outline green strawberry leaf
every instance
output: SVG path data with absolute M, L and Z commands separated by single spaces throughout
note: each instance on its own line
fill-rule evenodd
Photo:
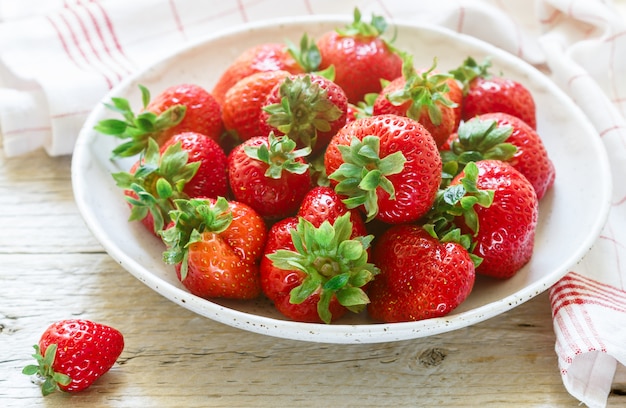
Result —
M 290 232 L 295 251 L 279 250 L 267 255 L 277 269 L 298 270 L 304 273 L 305 277 L 301 284 L 290 292 L 290 303 L 295 304 L 302 303 L 315 293 L 319 293 L 320 299 L 317 306 L 320 318 L 326 323 L 330 323 L 332 316 L 329 309 L 330 300 L 336 295 L 339 303 L 353 311 L 362 310 L 369 301 L 361 287 L 369 282 L 379 271 L 374 264 L 368 263 L 367 251 L 374 236 L 351 238 L 352 224 L 349 212 L 337 218 L 333 224 L 326 220 L 317 228 L 301 216 L 298 220 L 298 226 Z
M 265 173 L 266 177 L 277 179 L 281 178 L 283 170 L 290 173 L 297 174 L 304 174 L 309 168 L 309 164 L 298 161 L 298 158 L 306 157 L 312 152 L 309 146 L 300 149 L 296 149 L 296 142 L 287 136 L 277 137 L 272 131 L 268 137 L 269 148 L 264 144 L 257 146 L 253 146 L 245 145 L 243 148 L 246 155 L 251 158 L 265 163 L 268 167 Z

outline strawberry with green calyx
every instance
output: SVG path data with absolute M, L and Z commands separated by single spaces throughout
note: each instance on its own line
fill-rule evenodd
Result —
M 531 259 L 534 248 L 535 233 L 538 220 L 538 201 L 536 193 L 532 185 L 525 176 L 508 163 L 498 160 L 482 160 L 475 163 L 478 170 L 476 185 L 479 190 L 493 190 L 493 201 L 489 207 L 475 206 L 476 217 L 479 228 L 472 236 L 474 243 L 472 253 L 483 259 L 481 263 L 476 269 L 476 273 L 500 279 L 507 279 L 513 276 Z M 469 165 L 452 181 L 451 186 L 458 185 L 465 176 L 464 172 L 468 169 Z M 457 223 L 463 231 L 470 231 L 462 218 L 457 218 Z
M 338 317 L 331 312 L 331 303 L 336 302 L 347 310 L 357 313 L 364 310 L 369 300 L 362 287 L 372 280 L 379 270 L 368 261 L 368 249 L 373 238 L 371 235 L 351 238 L 352 226 L 349 212 L 335 219 L 332 225 L 327 219 L 318 228 L 302 217 L 297 218 L 296 230 L 291 230 L 291 241 L 294 249 L 274 248 L 270 237 L 266 251 L 267 261 L 262 262 L 262 276 L 272 275 L 276 269 L 289 273 L 296 271 L 300 278 L 287 294 L 283 291 L 270 297 L 278 306 L 288 297 L 290 305 L 298 305 L 316 299 L 317 316 L 314 321 L 329 323 Z M 271 270 L 263 273 L 263 268 Z M 278 309 L 284 313 L 289 312 Z M 266 293 L 272 293 L 269 289 Z
M 174 199 L 188 197 L 182 190 L 186 184 L 196 174 L 201 162 L 188 163 L 188 153 L 178 144 L 169 147 L 161 154 L 155 141 L 150 138 L 148 147 L 142 160 L 136 163 L 130 172 L 120 172 L 112 174 L 117 186 L 125 190 L 126 198 L 131 208 L 130 221 L 140 221 L 151 231 L 156 234 L 169 222 L 169 211 L 174 208 Z
M 452 241 L 443 242 L 429 234 L 425 229 L 418 225 L 410 223 L 390 226 L 377 240 L 373 248 L 372 260 L 380 269 L 380 273 L 368 288 L 369 303 L 367 307 L 368 314 L 375 320 L 391 323 L 421 320 L 445 316 L 461 304 L 471 293 L 475 280 L 475 266 L 466 249 L 461 245 Z
M 392 115 L 378 115 L 370 117 L 358 119 L 347 124 L 334 136 L 325 152 L 325 168 L 333 186 L 349 208 L 362 208 L 370 221 L 375 217 L 381 221 L 392 224 L 416 221 L 430 209 L 433 203 L 441 182 L 441 159 L 435 143 L 429 132 L 419 123 L 407 117 Z
M 277 218 L 292 215 L 298 210 L 300 203 L 311 187 L 311 179 L 309 165 L 305 159 L 309 154 L 311 149 L 307 147 L 300 149 L 296 149 L 296 142 L 286 136 L 277 137 L 272 133 L 267 137 L 260 136 L 249 139 L 237 147 L 228 156 L 228 173 L 231 190 L 236 200 L 248 205 L 265 218 Z
M 450 74 L 436 72 L 436 59 L 430 68 L 420 73 L 415 70 L 412 56 L 405 53 L 403 57 L 402 75 L 389 83 L 380 93 L 373 106 L 373 115 L 388 114 L 394 114 L 402 116 L 406 116 L 419 122 L 427 129 L 435 140 L 438 146 L 442 145 L 456 128 L 458 122 L 455 108 L 459 105 L 450 99 L 450 88 L 457 86 Z
M 113 119 L 102 119 L 93 129 L 103 134 L 113 136 L 125 141 L 113 149 L 112 157 L 130 157 L 141 154 L 148 146 L 149 141 L 163 131 L 180 124 L 186 113 L 187 107 L 181 104 L 173 105 L 158 115 L 146 109 L 150 102 L 150 92 L 146 87 L 139 85 L 142 95 L 143 111 L 136 115 L 131 108 L 128 99 L 113 97 L 110 103 L 104 104 L 107 108 L 122 115 L 125 120 Z
M 81 391 L 89 387 L 112 367 L 124 349 L 124 339 L 122 334 L 117 330 L 109 326 L 82 319 L 70 319 L 56 322 L 49 326 L 42 335 L 33 355 L 38 365 L 27 365 L 22 372 L 27 375 L 36 375 L 41 383 L 42 393 L 45 396 L 59 390 L 72 393 Z
M 461 83 L 463 90 L 462 119 L 467 120 L 485 113 L 502 112 L 519 118 L 528 124 L 531 128 L 536 129 L 536 107 L 533 95 L 530 90 L 519 82 L 506 77 L 492 75 L 489 71 L 492 62 L 488 58 L 481 64 L 477 63 L 472 57 L 468 57 L 462 65 L 449 72 Z
M 267 97 L 260 116 L 260 126 L 261 134 L 268 134 L 272 131 L 279 135 L 286 135 L 297 142 L 299 147 L 311 147 L 314 154 L 323 150 L 332 136 L 346 123 L 348 102 L 344 92 L 336 83 L 315 73 L 286 77 L 281 83 L 277 84 Z
M 364 96 L 363 100 L 356 103 L 357 104 L 348 103 L 348 109 L 347 122 L 349 122 L 359 118 L 369 117 L 373 115 L 373 106 L 378 96 L 378 93 L 369 93 Z
M 432 208 L 422 219 L 424 229 L 432 236 L 443 242 L 456 242 L 469 251 L 470 255 L 476 267 L 482 261 L 480 257 L 471 254 L 474 246 L 473 237 L 477 235 L 480 227 L 475 206 L 486 208 L 492 206 L 495 191 L 479 189 L 477 185 L 478 169 L 474 162 L 468 162 L 464 168 L 464 175 L 455 185 L 451 185 L 439 191 Z M 459 227 L 456 220 L 462 216 L 463 224 L 467 227 L 464 234 Z
M 166 264 L 174 265 L 179 280 L 192 294 L 205 298 L 218 298 L 249 299 L 256 298 L 261 292 L 258 265 L 267 235 L 266 226 L 261 216 L 245 204 L 220 197 L 216 199 L 203 199 L 175 200 L 176 209 L 170 212 L 171 224 L 160 233 L 167 248 L 163 255 L 163 259 Z
M 457 161 L 460 169 L 469 160 L 495 159 L 505 161 L 522 173 L 532 184 L 537 194 L 538 199 L 541 199 L 553 184 L 555 179 L 555 168 L 538 133 L 524 121 L 515 116 L 499 112 L 479 115 L 465 122 L 459 127 L 458 134 L 450 137 L 449 149 L 440 151 L 444 162 Z
M 335 66 L 335 76 L 334 80 L 345 92 L 350 103 L 355 104 L 362 100 L 367 93 L 379 93 L 381 89 L 381 80 L 392 80 L 401 75 L 402 61 L 392 44 L 393 40 L 387 41 L 382 37 L 387 28 L 387 24 L 384 17 L 373 15 L 369 23 L 363 21 L 359 9 L 355 8 L 353 16 L 353 22 L 345 27 L 332 31 L 327 32 L 318 39 L 317 43 L 322 59 L 320 68 Z

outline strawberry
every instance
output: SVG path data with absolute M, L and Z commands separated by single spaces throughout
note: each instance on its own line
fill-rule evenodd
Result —
M 223 105 L 225 101 L 225 95 L 232 86 L 242 79 L 258 72 L 278 71 L 279 70 L 286 71 L 292 74 L 297 74 L 316 71 L 319 67 L 320 63 L 319 51 L 315 43 L 305 33 L 301 38 L 299 48 L 289 42 L 285 44 L 279 43 L 263 43 L 245 50 L 232 62 L 222 74 L 213 88 L 212 93 L 218 102 Z
M 159 115 L 172 107 L 181 105 L 185 107 L 185 113 L 183 119 L 176 126 L 163 130 L 156 139 L 160 146 L 162 145 L 173 136 L 180 133 L 191 132 L 202 134 L 216 141 L 220 140 L 223 130 L 223 125 L 221 115 L 221 107 L 214 97 L 207 90 L 200 86 L 195 84 L 185 83 L 169 87 L 155 97 L 148 105 L 145 110 Z
M 311 147 L 313 154 L 323 150 L 333 135 L 346 123 L 348 104 L 345 93 L 337 84 L 323 76 L 316 74 L 303 74 L 288 77 L 274 87 L 267 97 L 260 116 L 260 124 L 261 134 L 268 134 L 271 130 L 280 135 L 285 134 L 297 142 L 299 147 Z
M 502 112 L 518 117 L 536 130 L 536 108 L 533 96 L 529 89 L 520 83 L 511 79 L 499 76 L 493 76 L 488 72 L 491 64 L 488 59 L 482 64 L 478 64 L 473 58 L 468 57 L 461 66 L 451 71 L 454 76 L 462 85 L 464 94 L 462 108 L 462 120 L 468 120 L 475 116 L 485 113 Z
M 228 191 L 227 172 L 227 157 L 217 142 L 202 134 L 186 132 L 172 137 L 159 149 L 152 138 L 144 157 L 133 166 L 129 172 L 120 172 L 112 174 L 119 188 L 123 188 L 131 209 L 130 220 L 140 220 L 150 231 L 157 233 L 170 222 L 169 212 L 175 208 L 174 203 L 176 199 L 199 197 L 214 197 L 226 195 Z
M 358 9 L 355 9 L 353 22 L 344 28 L 328 32 L 318 39 L 317 44 L 321 57 L 321 63 L 320 68 L 324 69 L 334 65 L 335 73 L 334 80 L 345 92 L 350 103 L 356 104 L 364 98 L 367 93 L 378 93 L 381 89 L 381 79 L 391 81 L 401 75 L 402 61 L 389 42 L 385 41 L 382 36 L 388 25 L 382 16 L 373 16 L 369 24 L 361 20 L 361 15 Z
M 475 266 L 468 252 L 461 244 L 454 242 L 442 242 L 428 233 L 421 226 L 412 224 L 393 225 L 379 237 L 373 249 L 372 261 L 380 268 L 380 273 L 370 285 L 367 292 L 371 301 L 367 309 L 370 316 L 375 320 L 387 322 L 398 322 L 419 320 L 444 316 L 454 309 L 467 298 L 473 287 L 475 279 Z
M 503 113 L 489 113 L 476 116 L 461 125 L 457 134 L 450 138 L 450 145 L 447 151 L 442 151 L 443 161 L 457 160 L 462 165 L 468 160 L 497 159 L 506 161 L 523 174 L 532 184 L 537 194 L 537 198 L 541 199 L 549 188 L 554 184 L 555 176 L 555 168 L 539 135 L 534 129 L 517 117 Z
M 122 334 L 114 328 L 87 320 L 79 319 L 71 319 L 56 322 L 49 326 L 42 335 L 38 344 L 34 346 L 36 352 L 33 356 L 37 361 L 38 365 L 27 365 L 22 372 L 27 375 L 37 375 L 42 381 L 42 392 L 44 396 L 58 390 L 69 392 L 78 392 L 87 388 L 112 367 L 124 349 L 124 339 Z
M 177 133 L 188 132 L 201 133 L 216 141 L 220 139 L 223 129 L 220 106 L 209 93 L 198 85 L 190 84 L 182 84 L 169 87 L 150 102 L 150 92 L 146 87 L 139 85 L 142 95 L 143 109 L 139 114 L 135 114 L 131 109 L 129 101 L 123 98 L 114 97 L 110 104 L 105 104 L 109 109 L 123 115 L 124 120 L 114 119 L 108 119 L 102 120 L 95 126 L 95 130 L 103 134 L 114 136 L 124 141 L 112 151 L 112 157 L 129 157 L 141 154 L 147 149 L 150 139 L 155 139 L 159 145 L 163 145 L 167 140 Z
M 310 148 L 295 150 L 296 142 L 285 136 L 276 137 L 271 132 L 269 137 L 254 137 L 237 146 L 228 156 L 228 170 L 230 187 L 235 199 L 250 206 L 263 217 L 271 219 L 293 215 L 298 210 L 300 203 L 311 187 L 311 179 L 309 166 L 303 157 L 310 153 Z
M 369 221 L 375 218 L 387 223 L 402 223 L 416 221 L 429 210 L 433 203 L 441 182 L 442 166 L 441 159 L 434 140 L 422 125 L 407 117 L 392 115 L 379 115 L 355 120 L 345 125 L 331 140 L 324 156 L 326 172 L 332 184 L 339 195 L 344 197 L 344 203 L 350 208 L 363 207 Z
M 442 145 L 456 128 L 459 119 L 455 110 L 458 105 L 449 98 L 454 97 L 458 99 L 458 86 L 451 75 L 435 72 L 436 61 L 430 69 L 418 73 L 413 66 L 412 57 L 404 54 L 402 75 L 386 85 L 380 93 L 373 105 L 373 115 L 394 114 L 411 118 L 421 123 L 431 134 L 438 146 Z M 451 96 L 449 89 L 455 89 Z
M 260 72 L 250 75 L 240 80 L 229 89 L 225 96 L 222 108 L 222 112 L 225 129 L 238 139 L 243 141 L 256 136 L 267 136 L 270 132 L 266 129 L 261 129 L 259 123 L 262 110 L 268 95 L 274 87 L 290 74 L 284 70 L 275 70 L 277 71 Z
M 264 256 L 261 262 L 261 280 L 263 291 L 280 313 L 293 320 L 307 322 L 320 322 L 329 323 L 339 318 L 349 310 L 356 313 L 364 310 L 369 300 L 362 287 L 370 281 L 378 271 L 374 265 L 368 262 L 368 249 L 373 236 L 369 235 L 351 238 L 353 231 L 350 219 L 351 215 L 347 212 L 332 221 L 327 219 L 317 228 L 303 217 L 294 217 L 286 218 L 273 225 L 269 233 Z
M 161 234 L 167 248 L 163 255 L 163 259 L 166 264 L 174 265 L 179 280 L 192 294 L 205 298 L 222 298 L 249 299 L 256 298 L 261 292 L 258 267 L 267 233 L 263 218 L 247 205 L 220 197 L 216 199 L 204 199 L 176 200 L 176 209 L 170 212 L 172 222 Z
M 474 242 L 473 254 L 483 259 L 476 269 L 476 273 L 501 279 L 510 278 L 529 261 L 533 253 L 535 232 L 538 219 L 538 202 L 536 193 L 531 183 L 518 171 L 508 163 L 498 160 L 482 160 L 475 163 L 478 170 L 476 185 L 480 190 L 493 190 L 493 203 L 488 207 L 479 207 L 475 209 L 478 226 L 477 231 L 472 238 Z M 451 186 L 459 184 L 465 175 L 465 169 L 452 181 Z M 467 230 L 467 226 L 463 220 L 459 220 L 461 227 Z
M 297 214 L 313 224 L 313 226 L 318 227 L 326 220 L 333 222 L 340 216 L 349 212 L 351 213 L 350 220 L 352 224 L 353 233 L 350 238 L 367 235 L 366 227 L 363 219 L 361 215 L 358 211 L 349 210 L 335 191 L 331 187 L 323 186 L 318 186 L 310 190 L 303 199 Z

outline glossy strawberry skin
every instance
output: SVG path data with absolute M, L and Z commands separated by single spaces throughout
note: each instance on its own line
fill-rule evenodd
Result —
M 370 285 L 368 292 L 371 302 L 368 306 L 368 313 L 375 320 L 386 322 L 398 322 L 419 320 L 444 316 L 453 310 L 466 299 L 473 287 L 475 279 L 475 267 L 466 249 L 454 242 L 442 243 L 428 234 L 420 225 L 404 224 L 391 227 L 380 237 L 373 249 L 373 261 L 382 271 Z
M 232 86 L 225 96 L 222 111 L 225 129 L 236 134 L 240 140 L 244 141 L 253 137 L 260 136 L 266 136 L 270 133 L 267 128 L 261 129 L 259 122 L 263 107 L 269 94 L 277 83 L 289 75 L 288 71 L 280 70 L 274 71 L 264 71 L 252 74 L 242 79 Z
M 303 200 L 296 216 L 283 219 L 274 224 L 269 231 L 266 245 L 264 251 L 265 255 L 273 253 L 278 249 L 295 250 L 291 236 L 291 230 L 295 229 L 298 223 L 298 217 L 303 217 L 317 228 L 325 221 L 333 222 L 342 215 L 351 212 L 352 232 L 351 237 L 363 236 L 367 233 L 363 219 L 357 211 L 347 209 L 339 197 L 332 188 L 320 186 L 310 190 Z M 301 284 L 305 277 L 303 272 L 295 270 L 285 270 L 274 267 L 272 263 L 266 256 L 262 257 L 260 271 L 262 288 L 266 296 L 273 301 L 277 310 L 287 317 L 295 321 L 320 323 L 321 320 L 317 310 L 317 305 L 320 295 L 315 293 L 300 304 L 293 304 L 289 302 L 291 290 Z M 346 313 L 347 309 L 339 304 L 335 297 L 330 301 L 330 310 L 335 321 Z
M 56 356 L 52 367 L 55 372 L 61 373 L 69 376 L 72 380 L 67 386 L 59 385 L 60 389 L 69 392 L 77 392 L 85 389 L 89 386 L 112 367 L 124 349 L 124 339 L 122 334 L 114 328 L 87 320 L 81 319 L 72 319 L 55 322 L 42 334 L 39 345 L 42 356 L 51 344 L 57 344 Z
M 174 105 L 186 105 L 186 110 L 185 115 L 180 123 L 172 127 L 161 132 L 157 139 L 158 145 L 163 145 L 166 141 L 176 134 L 186 132 L 195 132 L 203 134 L 216 141 L 220 140 L 223 130 L 223 126 L 220 105 L 210 93 L 199 85 L 186 83 L 175 85 L 168 88 L 154 98 L 147 106 L 145 110 L 159 114 L 163 112 Z
M 219 103 L 223 105 L 225 101 L 225 96 L 228 90 L 240 80 L 248 76 L 258 72 L 263 72 L 283 70 L 295 74 L 304 72 L 304 70 L 289 54 L 285 45 L 280 43 L 263 43 L 250 48 L 239 55 L 221 75 L 211 92 Z
M 380 115 L 367 118 L 359 119 L 349 123 L 337 133 L 330 142 L 325 154 L 325 165 L 327 174 L 332 174 L 344 162 L 337 146 L 341 144 L 349 146 L 353 136 L 361 139 L 366 136 L 373 135 L 380 137 L 380 154 L 381 158 L 398 151 L 402 152 L 407 160 L 401 173 L 391 175 L 387 177 L 395 188 L 395 199 L 391 199 L 388 193 L 381 189 L 377 189 L 379 212 L 376 218 L 384 222 L 392 224 L 415 221 L 425 214 L 430 208 L 433 202 L 441 181 L 441 159 L 434 140 L 423 126 L 410 118 L 394 115 Z
M 468 120 L 475 116 L 486 113 L 501 112 L 509 114 L 518 117 L 534 129 L 536 129 L 536 108 L 533 96 L 529 90 L 520 83 L 511 79 L 500 77 L 491 77 L 489 78 L 477 77 L 470 82 L 468 90 L 463 100 L 462 117 L 463 120 Z
M 356 103 L 362 100 L 367 93 L 378 93 L 381 89 L 381 79 L 390 81 L 401 76 L 402 62 L 401 58 L 391 50 L 383 40 L 376 36 L 354 35 L 342 35 L 335 31 L 331 31 L 320 37 L 317 43 L 322 59 L 320 68 L 324 69 L 332 65 L 335 67 L 335 82 L 344 90 L 350 103 Z
M 261 256 L 267 235 L 266 225 L 262 218 L 246 204 L 230 201 L 228 206 L 233 216 L 231 224 L 225 231 L 219 233 L 203 232 L 201 240 L 189 245 L 188 254 L 188 267 L 187 276 L 182 281 L 183 285 L 193 294 L 205 298 L 218 298 L 251 299 L 258 297 L 261 292 L 258 263 Z M 177 264 L 175 268 L 179 281 L 181 278 L 181 265 Z
M 476 162 L 479 172 L 476 184 L 479 189 L 494 190 L 494 198 L 490 208 L 476 207 L 479 226 L 478 234 L 473 238 L 477 244 L 472 252 L 483 259 L 482 263 L 476 268 L 476 273 L 501 279 L 507 279 L 513 276 L 531 259 L 534 248 L 535 233 L 538 220 L 538 203 L 537 196 L 531 183 L 518 171 L 508 163 L 495 160 L 485 160 Z M 464 174 L 463 172 L 453 179 L 452 185 L 456 184 Z
M 316 85 L 323 89 L 326 93 L 326 99 L 336 106 L 342 114 L 338 118 L 330 123 L 330 129 L 327 131 L 318 131 L 316 144 L 310 147 L 313 149 L 312 155 L 324 150 L 330 140 L 347 121 L 348 109 L 348 99 L 343 89 L 336 83 L 322 76 L 313 74 L 300 74 L 301 77 L 305 75 L 310 76 L 312 85 Z M 265 135 L 272 131 L 277 135 L 284 134 L 274 127 L 267 123 L 269 117 L 268 113 L 262 110 L 259 119 L 259 126 L 261 134 Z M 274 104 L 280 104 L 282 99 L 279 91 L 281 83 L 277 83 L 268 95 L 263 105 L 268 106 Z M 297 140 L 299 148 L 305 146 Z M 297 76 L 291 76 L 292 79 Z
M 414 118 L 426 128 L 435 141 L 438 146 L 441 146 L 455 130 L 458 125 L 457 113 L 454 108 L 446 106 L 440 103 L 436 103 L 441 112 L 441 122 L 436 124 L 431 120 L 426 107 L 422 108 L 418 117 Z M 373 115 L 393 114 L 401 116 L 408 116 L 408 111 L 413 101 L 408 101 L 400 105 L 393 105 L 386 96 L 405 87 L 406 81 L 404 77 L 399 77 L 387 85 L 380 93 L 373 106 Z M 454 97 L 458 99 L 458 93 L 455 92 Z
M 517 117 L 503 113 L 489 113 L 477 116 L 477 118 L 483 120 L 495 120 L 499 126 L 511 126 L 513 130 L 511 134 L 506 141 L 516 146 L 518 150 L 513 157 L 506 161 L 510 164 L 524 175 L 532 184 L 537 194 L 537 198 L 541 199 L 550 187 L 554 184 L 555 178 L 555 168 L 539 135 L 532 127 L 522 120 Z
M 229 182 L 232 193 L 237 201 L 247 204 L 263 217 L 270 219 L 282 218 L 295 214 L 299 207 L 302 200 L 311 187 L 311 178 L 309 169 L 300 175 L 283 170 L 279 179 L 270 178 L 264 174 L 268 168 L 267 164 L 249 157 L 243 149 L 247 146 L 257 147 L 261 145 L 268 145 L 267 137 L 254 137 L 235 147 L 228 157 L 228 170 Z M 304 159 L 298 157 L 298 162 L 305 163 Z
M 319 227 L 325 220 L 332 222 L 342 215 L 350 211 L 351 213 L 351 220 L 353 227 L 353 232 L 352 237 L 363 236 L 367 234 L 366 226 L 362 216 L 358 211 L 348 209 L 334 190 L 330 187 L 323 186 L 319 186 L 311 189 L 303 199 L 297 215 L 303 217 L 313 224 L 315 227 Z
M 215 198 L 219 196 L 226 196 L 228 192 L 227 167 L 227 157 L 220 145 L 214 140 L 205 136 L 205 135 L 193 132 L 185 132 L 174 136 L 160 148 L 162 154 L 168 147 L 177 143 L 181 143 L 182 149 L 188 153 L 188 163 L 200 162 L 200 165 L 195 175 L 185 186 L 183 190 L 190 198 L 201 197 L 206 197 Z

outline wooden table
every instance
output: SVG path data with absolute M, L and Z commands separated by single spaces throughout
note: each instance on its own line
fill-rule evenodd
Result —
M 465 329 L 421 339 L 392 343 L 364 345 L 329 345 L 277 339 L 243 331 L 203 318 L 166 300 L 134 278 L 107 255 L 83 223 L 72 197 L 69 157 L 49 158 L 43 151 L 12 159 L 0 156 L 0 407 L 140 407 L 270 407 L 285 406 L 448 407 L 465 406 L 576 407 L 580 404 L 564 390 L 557 365 L 549 301 L 545 293 L 500 316 Z M 39 390 L 20 369 L 31 361 L 30 354 L 42 331 L 53 321 L 72 317 L 86 318 L 115 326 L 125 335 L 126 347 L 116 365 L 87 391 L 74 395 L 56 393 L 43 399 Z M 626 370 L 620 366 L 608 407 L 626 406 Z

